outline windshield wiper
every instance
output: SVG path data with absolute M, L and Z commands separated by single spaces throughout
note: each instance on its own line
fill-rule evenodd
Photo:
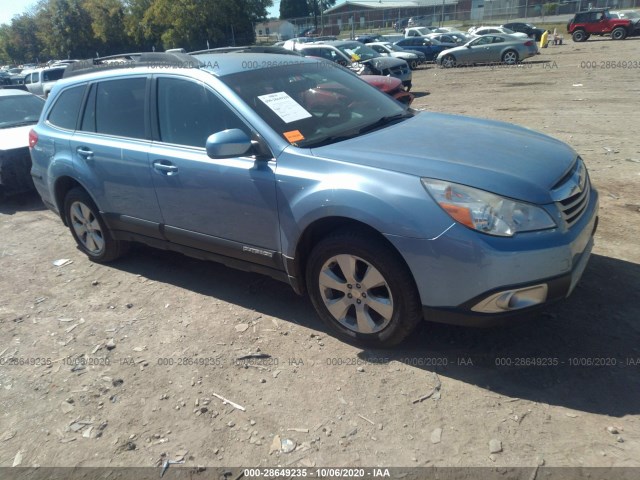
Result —
M 352 130 L 348 133 L 326 137 L 307 146 L 309 148 L 315 148 L 323 146 L 356 137 L 369 132 L 400 121 L 413 116 L 414 115 L 406 111 L 401 113 L 382 117 L 374 122 L 359 129 L 354 131 Z
M 414 115 L 408 112 L 403 112 L 398 114 L 387 116 L 382 117 L 376 121 L 364 127 L 359 130 L 358 134 L 363 134 L 369 132 L 397 122 L 413 116 Z
M 355 132 L 347 134 L 331 136 L 326 137 L 305 147 L 309 148 L 315 148 L 323 146 L 352 138 L 356 137 L 356 136 L 360 135 L 360 131 L 355 131 Z

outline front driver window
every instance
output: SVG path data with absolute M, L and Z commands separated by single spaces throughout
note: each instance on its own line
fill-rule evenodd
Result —
M 212 134 L 228 129 L 238 128 L 250 135 L 250 131 L 242 121 L 213 93 L 200 83 L 173 78 L 159 78 L 157 91 L 158 113 L 158 123 L 161 142 L 204 148 L 208 137 Z

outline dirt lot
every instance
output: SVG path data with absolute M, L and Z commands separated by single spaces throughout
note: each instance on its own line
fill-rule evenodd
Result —
M 186 466 L 539 466 L 640 466 L 640 146 L 638 142 L 640 38 L 619 42 L 597 39 L 550 48 L 523 66 L 504 68 L 479 67 L 444 70 L 432 67 L 415 72 L 415 107 L 509 121 L 548 133 L 573 145 L 584 158 L 600 195 L 600 223 L 593 257 L 575 293 L 565 302 L 552 307 L 534 320 L 495 329 L 475 330 L 428 323 L 410 343 L 394 351 L 364 351 L 336 340 L 325 332 L 307 299 L 296 296 L 287 285 L 263 277 L 142 247 L 110 267 L 90 263 L 77 249 L 70 234 L 55 215 L 43 207 L 36 195 L 12 199 L 0 207 L 0 466 L 156 466 L 164 458 L 186 458 Z M 251 352 L 270 354 L 268 359 L 235 360 Z M 489 441 L 501 441 L 501 452 L 490 453 Z M 222 402 L 216 394 L 244 407 L 244 411 Z M 70 259 L 64 266 L 52 265 L 58 259 Z

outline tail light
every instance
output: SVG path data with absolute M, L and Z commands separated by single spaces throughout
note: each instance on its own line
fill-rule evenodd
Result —
M 38 136 L 36 132 L 35 132 L 32 128 L 29 133 L 29 146 L 30 148 L 34 148 L 36 145 L 38 141 Z
M 525 42 L 524 45 L 529 47 L 534 45 L 534 42 L 531 40 L 529 40 Z

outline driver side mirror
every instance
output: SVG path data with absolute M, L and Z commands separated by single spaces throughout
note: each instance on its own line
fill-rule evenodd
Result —
M 208 137 L 206 143 L 206 151 L 208 156 L 213 159 L 236 157 L 246 155 L 252 148 L 252 144 L 251 140 L 246 133 L 239 129 L 231 129 L 218 132 L 213 134 Z

